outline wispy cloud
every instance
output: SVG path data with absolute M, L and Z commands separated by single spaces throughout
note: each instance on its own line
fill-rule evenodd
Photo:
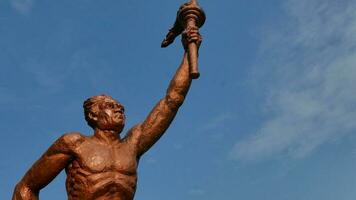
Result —
M 12 6 L 15 10 L 21 14 L 28 14 L 32 9 L 34 4 L 34 0 L 12 0 L 10 1 Z
M 73 79 L 73 74 L 74 74 L 81 70 L 81 75 L 83 76 L 87 75 L 85 70 L 82 70 L 86 66 L 90 67 L 88 60 L 88 53 L 84 51 L 79 50 L 75 53 L 70 57 L 69 57 L 68 61 L 62 61 L 56 62 L 46 57 L 32 57 L 24 60 L 22 66 L 23 69 L 30 75 L 29 77 L 41 87 L 48 91 L 55 92 L 62 89 L 66 86 L 71 79 Z M 65 67 L 60 66 L 64 65 Z
M 237 142 L 230 154 L 231 158 L 248 161 L 264 159 L 273 156 L 287 156 L 295 158 L 301 158 L 311 153 L 320 146 L 333 139 L 343 137 L 346 133 L 356 133 L 356 12 L 356 1 L 310 0 L 288 0 L 284 7 L 288 16 L 287 20 L 273 31 L 265 34 L 262 42 L 260 60 L 269 60 L 263 63 L 259 63 L 255 70 L 261 72 L 258 77 L 271 77 L 273 81 L 264 86 L 267 92 L 266 99 L 266 111 L 270 117 L 263 122 L 258 132 L 242 141 Z
M 218 128 L 225 125 L 224 124 L 224 123 L 233 119 L 234 119 L 234 115 L 230 113 L 226 112 L 227 113 L 222 113 L 211 118 L 204 126 L 200 127 L 199 127 L 197 131 L 200 133 L 205 133 L 205 132 L 213 130 Z
M 206 191 L 202 189 L 198 188 L 195 188 L 191 189 L 188 193 L 189 195 L 194 196 L 204 196 L 206 193 Z

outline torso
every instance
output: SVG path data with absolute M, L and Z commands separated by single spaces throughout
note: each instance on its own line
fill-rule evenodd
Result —
M 100 142 L 93 138 L 86 138 L 81 144 L 76 147 L 74 151 L 75 157 L 73 161 L 67 166 L 66 171 L 67 175 L 66 186 L 69 200 L 116 200 L 132 200 L 136 189 L 137 175 L 136 171 L 138 162 L 134 147 L 124 142 L 118 142 L 111 144 L 105 144 Z

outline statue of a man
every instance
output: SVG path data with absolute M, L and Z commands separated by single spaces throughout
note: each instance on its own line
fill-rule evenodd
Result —
M 159 139 L 169 126 L 183 102 L 191 84 L 187 55 L 185 50 L 182 63 L 171 81 L 165 96 L 155 106 L 144 121 L 136 125 L 127 132 L 126 136 L 121 138 L 120 136 L 125 124 L 124 106 L 109 96 L 103 95 L 91 97 L 83 104 L 86 122 L 95 130 L 93 136 L 85 136 L 79 133 L 69 133 L 65 134 L 56 141 L 54 143 L 29 170 L 15 188 L 12 200 L 38 200 L 40 190 L 49 184 L 64 168 L 67 174 L 66 183 L 66 188 L 69 200 L 132 200 L 135 194 L 137 179 L 137 169 L 139 160 L 144 153 Z M 201 36 L 196 28 L 186 31 L 182 36 L 182 43 L 186 51 L 188 43 L 194 42 L 199 46 L 201 42 Z

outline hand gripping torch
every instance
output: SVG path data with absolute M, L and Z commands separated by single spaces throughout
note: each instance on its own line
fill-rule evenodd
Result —
M 198 27 L 198 28 L 202 27 L 206 19 L 205 13 L 202 9 L 198 4 L 197 0 L 191 0 L 191 1 L 182 5 L 178 10 L 176 20 L 173 27 L 169 31 L 161 45 L 162 48 L 169 46 L 175 39 L 178 36 L 184 31 L 188 31 L 192 28 Z M 192 42 L 188 44 L 188 59 L 190 71 L 190 75 L 192 79 L 197 79 L 200 75 L 198 69 L 198 51 L 196 42 Z

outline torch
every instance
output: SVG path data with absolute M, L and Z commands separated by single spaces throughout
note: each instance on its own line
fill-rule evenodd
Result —
M 169 31 L 162 43 L 160 47 L 166 47 L 173 43 L 174 39 L 181 34 L 184 30 L 187 31 L 192 28 L 198 28 L 202 27 L 205 21 L 206 17 L 204 12 L 198 4 L 197 0 L 191 0 L 191 1 L 182 5 L 178 10 L 176 20 L 173 27 Z M 200 76 L 198 69 L 198 52 L 197 45 L 194 41 L 188 44 L 188 59 L 190 71 L 190 75 L 192 79 L 196 79 Z

